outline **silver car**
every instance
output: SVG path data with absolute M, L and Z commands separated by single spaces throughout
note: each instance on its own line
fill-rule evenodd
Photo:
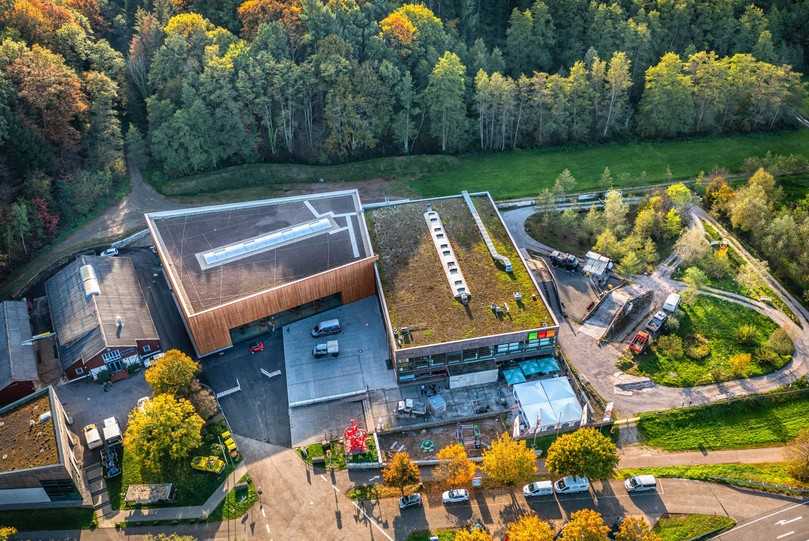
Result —
M 402 510 L 410 507 L 421 506 L 422 504 L 422 496 L 418 493 L 413 494 L 401 497 L 399 503 L 400 510 Z

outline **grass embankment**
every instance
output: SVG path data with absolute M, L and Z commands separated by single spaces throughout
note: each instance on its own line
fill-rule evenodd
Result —
M 194 506 L 203 504 L 207 499 L 224 481 L 227 476 L 236 468 L 229 460 L 224 470 L 219 474 L 199 471 L 191 468 L 192 456 L 203 455 L 223 456 L 216 435 L 224 430 L 221 425 L 213 425 L 203 428 L 203 445 L 187 459 L 177 463 L 164 465 L 157 471 L 150 471 L 143 468 L 133 453 L 124 448 L 121 476 L 106 481 L 111 505 L 115 509 L 125 509 L 129 507 L 124 500 L 128 486 L 134 484 L 173 483 L 175 490 L 175 500 L 170 503 L 146 506 L 144 507 Z
M 772 362 L 766 362 L 758 358 L 759 349 L 777 327 L 776 323 L 760 313 L 740 305 L 700 294 L 692 304 L 681 304 L 682 312 L 679 328 L 671 334 L 679 337 L 682 341 L 682 351 L 677 353 L 666 350 L 656 344 L 649 348 L 637 360 L 637 372 L 647 376 L 657 383 L 674 386 L 692 386 L 766 374 L 778 369 L 789 361 L 790 356 L 780 355 Z M 751 362 L 740 372 L 730 364 L 731 357 L 737 354 L 751 354 Z M 743 343 L 736 337 L 742 326 L 748 326 L 755 332 Z
M 726 516 L 693 514 L 691 515 L 673 515 L 660 518 L 654 527 L 654 531 L 661 539 L 661 541 L 687 541 L 695 538 L 724 530 L 732 527 L 736 524 L 735 520 Z
M 235 519 L 240 517 L 246 513 L 258 500 L 258 495 L 254 483 L 249 475 L 245 475 L 238 482 L 247 484 L 247 491 L 243 494 L 238 494 L 235 488 L 231 490 L 226 494 L 225 498 L 208 517 L 208 522 L 218 522 L 224 520 Z
M 229 200 L 239 198 L 238 189 L 249 190 L 249 198 L 275 195 L 296 183 L 351 181 L 382 179 L 398 182 L 398 189 L 428 197 L 455 194 L 462 190 L 489 191 L 498 199 L 533 196 L 546 187 L 551 187 L 562 169 L 569 168 L 578 181 L 577 190 L 595 189 L 604 167 L 609 167 L 616 186 L 634 186 L 663 182 L 671 178 L 689 178 L 718 168 L 739 172 L 746 158 L 771 153 L 809 156 L 809 129 L 774 133 L 731 136 L 710 136 L 671 141 L 621 142 L 597 145 L 573 145 L 532 150 L 466 155 L 456 157 L 431 155 L 382 158 L 333 166 L 315 166 L 295 164 L 255 164 L 233 167 L 185 178 L 170 180 L 151 175 L 154 186 L 165 195 L 186 196 L 223 192 Z M 393 183 L 390 191 L 397 194 L 397 186 Z
M 809 390 L 805 390 L 763 395 L 724 403 L 652 413 L 642 413 L 637 425 L 645 444 L 669 451 L 679 451 L 701 449 L 722 449 L 756 447 L 785 444 L 796 436 L 801 428 L 809 427 Z
M 719 482 L 745 487 L 758 488 L 766 488 L 773 492 L 789 492 L 788 488 L 803 489 L 809 489 L 809 484 L 797 480 L 790 474 L 786 465 L 782 463 L 734 464 L 697 465 L 683 466 L 653 467 L 624 469 L 618 471 L 618 478 L 625 478 L 638 475 L 647 474 L 662 478 L 675 478 Z M 780 491 L 779 486 L 786 487 Z M 767 487 L 761 485 L 772 485 Z
M 13 527 L 20 531 L 63 530 L 75 530 L 94 529 L 97 524 L 94 510 L 89 508 L 67 508 L 65 509 L 48 509 L 26 510 L 4 511 L 0 512 L 0 526 L 6 526 Z
M 406 539 L 406 541 L 429 541 L 432 536 L 437 536 L 439 541 L 454 541 L 455 537 L 455 530 L 446 529 L 442 529 L 431 532 L 426 530 L 411 533 Z

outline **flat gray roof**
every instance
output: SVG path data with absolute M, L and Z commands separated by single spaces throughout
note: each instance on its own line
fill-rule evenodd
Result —
M 0 390 L 15 381 L 33 381 L 38 378 L 36 357 L 32 345 L 23 345 L 23 341 L 31 340 L 32 332 L 26 301 L 5 301 L 0 304 Z
M 386 360 L 390 356 L 378 298 L 373 296 L 300 320 L 286 326 L 283 333 L 284 353 L 289 404 L 291 408 L 355 395 L 370 390 L 397 387 L 395 371 L 387 366 Z M 318 322 L 333 318 L 340 319 L 342 330 L 339 334 L 315 338 L 311 337 L 311 330 Z M 339 357 L 313 358 L 312 353 L 313 345 L 336 339 L 339 343 Z
M 342 191 L 146 214 L 146 218 L 164 264 L 188 313 L 197 313 L 368 257 L 372 254 L 361 212 L 359 196 L 356 190 Z

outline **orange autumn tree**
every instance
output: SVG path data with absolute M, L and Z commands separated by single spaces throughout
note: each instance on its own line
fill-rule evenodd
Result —
M 469 460 L 466 450 L 463 445 L 457 443 L 446 446 L 437 452 L 436 459 L 443 461 L 436 469 L 435 473 L 435 477 L 441 480 L 442 484 L 448 488 L 458 488 L 470 485 L 476 471 L 476 465 Z
M 303 35 L 303 28 L 300 18 L 302 10 L 299 1 L 269 0 L 246 0 L 238 7 L 238 14 L 243 26 L 243 37 L 250 38 L 255 36 L 261 24 L 278 20 L 282 25 L 290 38 L 290 42 L 298 43 Z
M 409 45 L 415 40 L 416 27 L 406 16 L 397 10 L 391 13 L 380 22 L 381 36 L 390 44 Z
M 5 26 L 13 28 L 20 32 L 27 42 L 45 42 L 57 29 L 70 22 L 75 22 L 75 14 L 67 7 L 45 0 L 15 0 L 10 9 L 0 13 L 0 22 Z
M 78 144 L 81 134 L 76 127 L 77 121 L 89 108 L 86 97 L 82 90 L 81 80 L 73 69 L 66 65 L 62 57 L 35 43 L 30 50 L 25 50 L 8 67 L 7 71 L 16 85 L 18 94 L 25 106 L 21 113 L 32 127 L 49 141 L 64 150 L 70 149 Z

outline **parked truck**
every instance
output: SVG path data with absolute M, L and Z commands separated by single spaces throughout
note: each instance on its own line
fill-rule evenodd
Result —
M 633 338 L 629 345 L 630 351 L 637 355 L 641 354 L 647 346 L 651 337 L 649 333 L 645 331 L 639 331 Z
M 668 317 L 667 313 L 661 310 L 660 310 L 650 319 L 646 326 L 646 330 L 653 336 L 657 336 L 662 329 Z

